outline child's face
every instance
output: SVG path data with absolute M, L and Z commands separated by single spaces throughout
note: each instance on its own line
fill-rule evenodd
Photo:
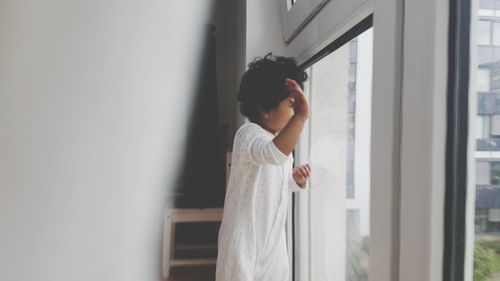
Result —
M 286 125 L 294 114 L 293 106 L 294 102 L 294 98 L 288 97 L 280 102 L 277 107 L 271 110 L 267 115 L 267 117 L 263 116 L 262 121 L 264 126 L 270 131 L 274 134 L 279 133 Z

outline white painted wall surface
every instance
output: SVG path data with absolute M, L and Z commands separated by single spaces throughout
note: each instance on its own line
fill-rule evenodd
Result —
M 262 57 L 268 53 L 271 52 L 276 55 L 284 55 L 284 44 L 282 40 L 282 36 L 280 3 L 278 1 L 258 0 L 250 0 L 246 2 L 246 16 L 247 20 L 246 25 L 246 60 L 247 64 L 252 61 L 255 57 Z
M 198 28 L 208 14 L 206 5 L 198 1 L 58 1 L 16 1 L 0 0 L 0 258 L 0 281 L 63 281 L 74 280 L 140 281 L 160 280 L 162 212 L 166 202 L 166 193 L 172 184 L 184 138 L 199 44 Z

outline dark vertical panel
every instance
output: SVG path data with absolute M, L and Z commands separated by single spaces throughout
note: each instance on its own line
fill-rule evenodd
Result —
M 206 24 L 206 31 L 204 41 L 204 50 L 201 64 L 199 70 L 199 78 L 197 82 L 197 87 L 188 135 L 185 156 L 185 161 L 178 192 L 180 197 L 176 202 L 176 208 L 208 208 L 223 207 L 225 192 L 225 133 L 219 122 L 216 70 L 216 49 L 215 26 Z
M 445 224 L 445 232 L 443 270 L 443 281 L 459 281 L 464 280 L 464 270 L 466 211 L 467 177 L 468 125 L 468 97 L 469 85 L 470 29 L 471 7 L 470 0 L 450 0 L 449 35 L 448 78 L 447 125 L 446 175 Z

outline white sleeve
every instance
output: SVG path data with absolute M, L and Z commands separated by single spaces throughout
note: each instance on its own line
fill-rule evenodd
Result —
M 263 165 L 282 165 L 288 160 L 288 156 L 279 150 L 274 143 L 272 137 L 268 135 L 260 129 L 255 127 L 248 127 L 243 131 L 241 133 L 241 141 L 246 142 L 243 146 L 247 148 L 249 157 L 252 161 L 258 164 Z

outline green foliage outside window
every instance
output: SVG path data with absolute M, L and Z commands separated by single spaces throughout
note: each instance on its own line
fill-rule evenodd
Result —
M 477 240 L 475 244 L 474 255 L 474 266 L 473 281 L 488 281 L 491 276 L 495 273 L 500 273 L 500 240 Z
M 368 281 L 369 259 L 369 237 L 363 237 L 359 243 L 352 241 L 348 241 L 347 246 L 346 269 L 346 281 Z

